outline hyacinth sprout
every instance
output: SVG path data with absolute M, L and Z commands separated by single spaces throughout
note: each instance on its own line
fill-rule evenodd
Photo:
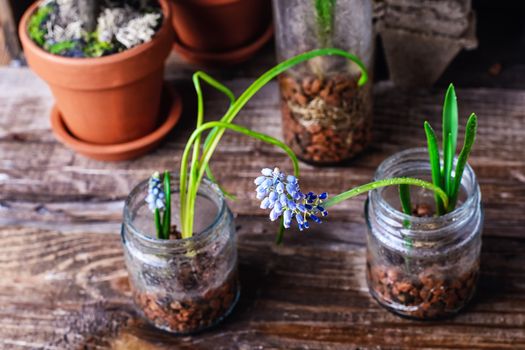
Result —
M 148 182 L 148 192 L 145 200 L 148 204 L 149 209 L 154 215 L 154 219 L 157 239 L 169 239 L 171 228 L 171 183 L 169 171 L 165 171 L 162 180 L 159 172 L 155 172 L 150 178 Z

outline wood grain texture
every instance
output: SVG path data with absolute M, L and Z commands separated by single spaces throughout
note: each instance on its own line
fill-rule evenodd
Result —
M 437 322 L 415 322 L 401 319 L 381 309 L 369 296 L 364 280 L 365 250 L 363 225 L 333 222 L 304 234 L 288 235 L 284 247 L 273 246 L 274 231 L 263 218 L 241 217 L 237 220 L 241 269 L 242 297 L 234 313 L 217 329 L 192 337 L 175 337 L 156 331 L 137 318 L 130 301 L 125 268 L 118 234 L 109 232 L 101 240 L 101 233 L 86 232 L 65 234 L 35 229 L 5 229 L 0 231 L 1 280 L 0 301 L 0 343 L 2 347 L 63 349 L 68 348 L 130 348 L 134 346 L 145 349 L 182 348 L 195 349 L 312 348 L 344 349 L 353 348 L 395 348 L 406 347 L 434 349 L 525 349 L 525 269 L 522 264 L 525 241 L 521 239 L 486 237 L 484 242 L 482 271 L 478 295 L 467 310 L 452 320 Z
M 17 29 L 17 25 L 13 15 L 10 0 L 0 0 L 0 66 L 5 65 L 10 63 L 12 59 L 17 58 L 21 50 L 18 42 Z
M 473 110 L 480 116 L 479 137 L 470 162 L 478 175 L 485 208 L 485 224 L 481 280 L 478 295 L 470 307 L 454 319 L 438 322 L 415 322 L 401 319 L 380 308 L 368 294 L 364 276 L 365 248 L 365 230 L 363 216 L 364 196 L 332 208 L 329 222 L 306 233 L 290 230 L 283 247 L 273 246 L 276 227 L 268 223 L 254 198 L 252 181 L 262 167 L 277 165 L 288 170 L 292 168 L 284 153 L 270 146 L 228 132 L 212 161 L 212 166 L 221 183 L 240 198 L 229 204 L 237 216 L 242 287 L 241 300 L 233 315 L 217 329 L 192 337 L 174 337 L 155 330 L 138 319 L 131 305 L 119 236 L 122 202 L 133 186 L 156 170 L 177 169 L 182 149 L 194 122 L 194 100 L 189 78 L 190 68 L 175 60 L 168 66 L 167 77 L 171 84 L 183 93 L 185 105 L 183 119 L 160 148 L 146 157 L 124 163 L 100 163 L 75 154 L 57 142 L 50 132 L 48 114 L 53 100 L 46 86 L 27 69 L 0 68 L 0 257 L 0 348 L 28 349 L 112 348 L 123 349 L 283 349 L 380 349 L 416 348 L 437 349 L 525 349 L 525 216 L 525 90 L 457 88 L 462 125 Z M 326 190 L 332 194 L 370 180 L 377 165 L 388 156 L 404 148 L 425 146 L 422 122 L 426 120 L 439 127 L 443 90 L 400 91 L 387 82 L 375 86 L 374 142 L 364 155 L 341 167 L 316 168 L 302 163 L 302 187 L 316 191 Z M 238 123 L 280 138 L 281 126 L 277 85 L 271 82 L 247 106 L 238 118 Z M 257 75 L 270 60 L 266 55 L 254 66 L 241 67 L 239 72 L 214 72 L 238 95 L 252 80 L 239 77 Z M 217 119 L 226 108 L 226 100 L 218 94 L 206 89 L 206 115 L 209 120 Z

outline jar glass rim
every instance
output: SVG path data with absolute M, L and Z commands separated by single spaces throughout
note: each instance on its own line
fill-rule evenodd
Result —
M 383 210 L 397 220 L 402 221 L 407 221 L 421 226 L 432 223 L 441 222 L 450 222 L 457 218 L 467 215 L 470 208 L 477 203 L 480 199 L 479 187 L 477 181 L 475 173 L 467 162 L 461 183 L 465 185 L 467 196 L 466 200 L 450 212 L 440 216 L 424 217 L 416 217 L 405 213 L 395 208 L 381 196 L 380 190 L 376 189 L 370 194 Z M 428 163 L 428 152 L 426 148 L 412 148 L 393 154 L 382 162 L 375 173 L 374 180 L 384 179 L 389 176 L 380 176 L 387 173 L 395 167 L 399 161 L 410 156 L 414 157 L 421 156 L 422 160 L 426 156 Z M 456 156 L 454 163 L 458 160 Z
M 218 186 L 207 178 L 203 179 L 198 191 L 197 196 L 208 198 L 217 204 L 217 214 L 211 223 L 205 228 L 194 234 L 189 238 L 169 240 L 160 239 L 146 234 L 136 227 L 133 223 L 132 213 L 130 209 L 133 199 L 140 195 L 148 187 L 149 178 L 136 185 L 125 200 L 123 218 L 123 224 L 127 227 L 128 231 L 132 233 L 133 237 L 138 238 L 141 242 L 151 246 L 162 248 L 171 249 L 180 247 L 186 249 L 188 245 L 197 245 L 205 244 L 212 236 L 215 227 L 219 225 L 227 208 L 226 202 L 223 194 Z M 176 190 L 172 191 L 172 195 L 180 193 L 178 188 L 179 180 L 178 174 L 170 173 L 172 182 Z M 208 188 L 216 198 L 210 198 L 209 194 L 203 192 Z

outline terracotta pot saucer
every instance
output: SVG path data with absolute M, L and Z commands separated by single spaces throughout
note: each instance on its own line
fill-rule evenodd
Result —
M 124 143 L 109 145 L 102 145 L 90 143 L 80 140 L 71 134 L 64 123 L 62 116 L 56 105 L 52 109 L 50 119 L 53 132 L 56 138 L 66 146 L 89 158 L 104 161 L 121 161 L 136 158 L 147 153 L 156 147 L 162 141 L 178 122 L 180 118 L 182 110 L 182 100 L 179 94 L 172 89 L 168 84 L 164 83 L 160 110 L 162 114 L 159 127 L 149 134 L 138 139 Z
M 241 63 L 246 61 L 250 58 L 268 42 L 272 38 L 274 31 L 273 24 L 272 21 L 262 35 L 248 45 L 233 50 L 222 52 L 211 52 L 199 51 L 188 47 L 181 43 L 179 39 L 175 34 L 173 49 L 185 60 L 190 63 L 210 66 L 211 65 L 231 65 Z

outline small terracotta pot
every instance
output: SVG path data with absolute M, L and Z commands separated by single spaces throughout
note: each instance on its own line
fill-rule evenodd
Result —
M 159 0 L 164 16 L 164 23 L 151 41 L 120 53 L 98 58 L 69 58 L 50 54 L 35 44 L 27 34 L 27 23 L 38 5 L 38 2 L 32 5 L 25 13 L 19 25 L 19 34 L 29 66 L 43 79 L 49 84 L 65 123 L 70 132 L 80 140 L 95 144 L 118 144 L 138 139 L 154 130 L 158 125 L 158 117 L 163 81 L 164 63 L 171 50 L 173 39 L 173 32 L 171 24 L 171 9 L 169 0 Z
M 187 47 L 197 50 L 209 52 L 222 52 L 227 51 L 245 46 L 263 35 L 271 21 L 271 4 L 269 0 L 172 0 L 173 8 L 173 24 L 177 36 L 181 43 Z

